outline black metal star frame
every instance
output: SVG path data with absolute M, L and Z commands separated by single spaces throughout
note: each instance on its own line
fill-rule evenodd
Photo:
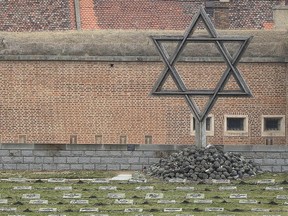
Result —
M 193 18 L 191 23 L 188 27 L 183 36 L 151 36 L 152 39 L 156 47 L 166 66 L 164 70 L 159 77 L 154 86 L 152 91 L 152 95 L 183 96 L 188 104 L 198 122 L 203 122 L 215 103 L 218 97 L 237 96 L 252 96 L 251 92 L 248 87 L 237 68 L 237 65 L 252 38 L 253 37 L 242 37 L 238 36 L 228 37 L 219 37 L 214 26 L 203 8 L 201 8 L 197 14 Z M 192 90 L 187 89 L 179 74 L 174 66 L 178 60 L 187 43 L 214 43 L 222 56 L 227 67 L 216 86 L 214 90 Z M 209 35 L 200 37 L 193 37 L 193 32 L 197 29 L 197 24 L 201 19 Z M 193 96 L 206 96 L 210 97 L 202 112 L 193 100 Z M 232 56 L 230 54 L 224 44 L 226 42 L 239 42 L 241 45 L 237 52 Z M 162 88 L 169 75 L 171 76 L 177 87 L 177 90 L 162 90 Z M 164 42 L 177 42 L 177 46 L 173 54 L 170 56 L 162 44 Z M 224 90 L 226 84 L 232 75 L 239 87 L 239 90 Z

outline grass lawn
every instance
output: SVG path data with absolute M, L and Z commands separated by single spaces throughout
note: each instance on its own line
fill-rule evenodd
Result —
M 99 214 L 114 215 L 175 215 L 179 214 L 188 215 L 249 215 L 277 215 L 288 216 L 288 173 L 265 173 L 246 179 L 231 181 L 230 184 L 222 184 L 208 183 L 204 184 L 190 183 L 170 183 L 146 176 L 148 182 L 144 183 L 128 183 L 128 181 L 111 181 L 108 183 L 92 183 L 91 179 L 104 178 L 110 178 L 115 176 L 122 172 L 81 171 L 49 172 L 30 172 L 2 171 L 0 185 L 0 215 L 34 215 L 95 215 Z M 187 198 L 187 194 L 204 194 L 204 200 L 212 200 L 212 203 L 204 204 L 193 203 L 195 199 Z M 116 199 L 107 197 L 112 194 L 124 194 L 126 200 L 133 200 L 133 204 L 115 204 Z M 49 204 L 31 204 L 31 199 L 23 198 L 24 194 L 31 194 L 39 196 L 36 200 L 47 200 Z M 239 203 L 240 199 L 230 198 L 230 194 L 242 194 L 247 196 L 244 200 L 251 200 L 256 203 L 250 203 L 243 204 Z M 147 199 L 144 197 L 149 193 L 163 194 L 163 198 L 157 199 Z M 210 207 L 224 208 L 224 212 L 205 212 L 205 209 Z M 80 208 L 98 208 L 98 212 L 92 212 L 88 213 L 80 212 Z M 123 211 L 129 208 L 139 208 L 144 210 L 140 213 L 134 212 L 127 213 Z M 39 208 L 57 208 L 57 212 L 39 212 Z M 164 208 L 181 208 L 183 212 L 164 212 Z M 270 183 L 258 184 L 257 182 L 264 179 L 274 179 L 276 183 Z M 62 198 L 66 194 L 80 194 L 81 198 Z M 49 182 L 46 180 L 52 178 L 61 179 L 63 178 L 68 179 L 64 182 Z M 10 178 L 24 178 L 28 180 L 24 182 L 7 181 Z M 100 186 L 115 186 L 117 190 L 101 190 Z M 159 204 L 158 200 L 175 200 L 175 203 L 165 204 Z M 140 186 L 152 186 L 154 190 L 136 190 Z M 83 200 L 88 204 L 71 204 L 71 200 Z M 269 212 L 252 212 L 253 207 L 259 210 L 269 209 Z M 70 190 L 56 190 L 56 187 L 71 187 Z M 16 208 L 15 212 L 2 211 L 8 208 Z M 283 194 L 283 198 L 278 196 Z M 229 186 L 231 190 L 227 190 Z

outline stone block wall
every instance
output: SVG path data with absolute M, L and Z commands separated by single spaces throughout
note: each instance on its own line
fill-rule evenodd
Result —
M 39 171 L 46 170 L 140 170 L 147 169 L 152 164 L 156 162 L 161 158 L 181 149 L 188 147 L 189 145 L 108 145 L 65 145 L 61 144 L 57 145 L 25 144 L 0 144 L 0 170 L 35 170 Z M 246 145 L 242 146 L 224 146 L 224 152 L 237 152 L 242 154 L 245 158 L 253 160 L 260 165 L 263 170 L 274 172 L 288 172 L 288 146 L 282 146 Z

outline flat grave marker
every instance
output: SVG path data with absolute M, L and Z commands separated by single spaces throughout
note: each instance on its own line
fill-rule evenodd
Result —
M 169 181 L 167 182 L 174 183 L 184 183 L 188 180 L 179 178 L 172 178 L 174 179 L 169 179 Z
M 131 183 L 147 183 L 147 179 L 137 179 L 131 178 L 133 179 L 129 179 L 128 182 Z
M 17 208 L 11 208 L 5 207 L 1 207 L 0 210 L 0 212 L 13 212 L 17 211 Z
M 224 210 L 224 208 L 220 207 L 208 207 L 210 208 L 205 208 L 205 212 L 221 212 L 219 211 L 223 212 Z
M 80 210 L 78 211 L 83 212 L 99 212 L 99 209 L 97 208 L 80 208 Z
M 11 182 L 23 183 L 27 181 L 27 179 L 25 178 L 8 178 L 8 181 Z
M 75 194 L 73 193 L 69 194 L 64 194 L 63 197 L 65 199 L 80 199 L 82 196 L 82 194 L 76 193 Z
M 132 174 L 120 174 L 114 177 L 110 179 L 112 180 L 115 181 L 127 181 L 131 179 L 132 178 Z
M 116 199 L 114 203 L 117 204 L 132 205 L 133 205 L 134 201 L 131 199 Z
M 245 200 L 239 200 L 239 204 L 257 204 L 260 203 L 256 200 L 249 200 L 243 199 Z
M 126 212 L 128 213 L 129 212 L 143 212 L 143 209 L 141 208 L 127 208 L 123 211 Z
M 212 183 L 215 184 L 229 184 L 232 182 L 228 179 L 212 179 Z
M 190 193 L 186 195 L 186 198 L 189 199 L 204 199 L 205 198 L 205 194 L 197 193 Z
M 224 190 L 237 190 L 237 187 L 235 186 L 221 186 L 220 185 L 219 190 L 223 191 Z
M 70 204 L 78 204 L 76 205 L 80 204 L 78 205 L 84 205 L 89 204 L 89 200 L 72 200 L 71 199 Z
M 67 179 L 61 178 L 51 178 L 46 181 L 49 183 L 63 183 L 67 182 Z
M 187 214 L 178 214 L 175 216 L 193 216 L 195 215 Z
M 266 187 L 265 190 L 270 191 L 281 191 L 285 189 L 282 187 Z
M 288 195 L 278 195 L 277 194 L 276 199 L 280 200 L 284 200 L 288 199 Z
M 145 197 L 145 199 L 163 199 L 164 196 L 163 193 L 147 193 Z
M 15 186 L 14 185 L 13 190 L 32 190 L 32 186 Z
M 160 204 L 175 204 L 176 202 L 176 200 L 158 200 L 157 203 Z
M 251 211 L 254 212 L 270 212 L 270 209 L 256 208 L 252 208 Z
M 154 186 L 139 186 L 134 189 L 138 190 L 154 190 Z
M 41 208 L 37 211 L 42 212 L 57 212 L 57 208 Z
M 263 180 L 259 180 L 258 179 L 257 184 L 275 184 L 275 179 L 261 179 Z
M 93 179 L 92 178 L 91 183 L 100 184 L 105 184 L 103 183 L 107 184 L 105 183 L 110 183 L 110 180 L 109 179 L 101 178 L 95 178 L 97 179 Z
M 181 187 L 183 186 L 179 186 L 175 188 L 177 189 L 175 190 L 186 191 L 192 191 L 196 189 L 193 187 L 185 186 Z
M 229 198 L 232 199 L 247 199 L 247 194 L 230 194 Z
M 22 197 L 24 199 L 35 199 L 39 200 L 41 195 L 39 194 L 23 194 Z
M 211 200 L 204 200 L 200 199 L 196 199 L 192 202 L 194 202 L 194 204 L 211 204 L 214 202 Z
M 126 195 L 124 194 L 126 193 L 108 193 L 107 197 L 113 199 L 124 199 Z
M 117 187 L 115 186 L 101 186 L 100 185 L 99 190 L 117 190 Z
M 66 190 L 72 190 L 73 189 L 72 186 L 59 186 L 55 187 L 55 190 L 65 191 Z
M 182 210 L 182 208 L 164 208 L 164 212 L 181 212 Z
M 8 199 L 0 199 L 0 204 L 8 204 Z
M 30 199 L 29 204 L 40 205 L 47 205 L 48 204 L 48 200 L 31 200 Z

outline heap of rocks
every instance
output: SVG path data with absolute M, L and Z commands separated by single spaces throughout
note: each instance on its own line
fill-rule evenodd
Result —
M 193 181 L 199 181 L 215 179 L 236 179 L 246 177 L 253 176 L 260 172 L 261 172 L 260 167 L 252 161 L 246 161 L 244 157 L 237 153 L 225 152 L 221 149 L 211 145 L 205 148 L 186 148 L 178 152 L 172 154 L 166 158 L 161 158 L 159 162 L 154 164 L 149 167 L 149 174 L 154 177 L 161 178 L 167 181 L 177 178 L 180 179 L 185 179 Z

